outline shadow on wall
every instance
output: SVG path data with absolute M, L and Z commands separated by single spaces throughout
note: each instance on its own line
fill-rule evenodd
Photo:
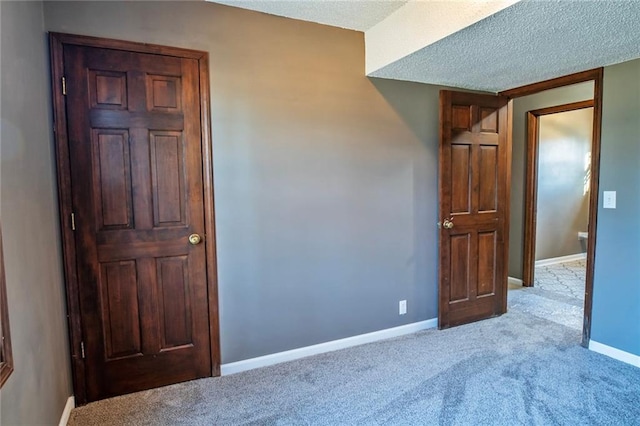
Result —
M 391 80 L 375 78 L 369 78 L 370 82 L 412 132 L 419 144 L 415 146 L 413 174 L 414 224 L 414 263 L 422 266 L 415 269 L 415 283 L 425 283 L 430 290 L 427 300 L 430 305 L 438 300 L 438 273 L 437 269 L 438 239 L 436 224 L 438 220 L 438 160 L 439 138 L 439 93 L 442 87 L 408 82 L 401 84 Z M 425 258 L 427 263 L 416 260 Z

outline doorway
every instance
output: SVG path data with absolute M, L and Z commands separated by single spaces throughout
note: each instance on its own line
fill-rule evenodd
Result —
M 578 330 L 582 327 L 586 274 L 586 254 L 588 235 L 591 147 L 593 123 L 593 100 L 564 104 L 527 112 L 527 144 L 531 159 L 536 164 L 530 168 L 533 176 L 528 176 L 527 185 L 534 185 L 527 190 L 534 195 L 530 201 L 530 208 L 525 211 L 525 228 L 529 239 L 524 248 L 524 263 L 528 269 L 524 275 L 531 278 L 525 283 L 536 290 L 542 304 L 561 303 L 563 315 L 554 319 Z
M 560 100 L 551 107 L 535 110 L 530 110 L 526 113 L 527 131 L 527 139 L 532 142 L 526 144 L 526 157 L 523 181 L 520 219 L 524 216 L 522 230 L 514 230 L 515 245 L 522 248 L 521 256 L 511 254 L 510 276 L 521 273 L 521 284 L 527 287 L 534 286 L 536 241 L 536 223 L 537 209 L 536 202 L 537 190 L 538 146 L 538 134 L 541 117 L 567 112 L 591 108 L 593 114 L 590 147 L 590 157 L 587 162 L 588 180 L 584 182 L 588 195 L 586 202 L 588 211 L 587 230 L 576 232 L 574 243 L 578 243 L 578 232 L 589 236 L 582 242 L 586 247 L 583 312 L 582 319 L 582 345 L 588 345 L 590 333 L 591 305 L 593 282 L 593 266 L 595 255 L 595 232 L 597 216 L 600 134 L 602 99 L 602 69 L 597 69 L 514 89 L 500 93 L 513 99 L 561 90 L 573 86 L 581 86 L 586 90 L 580 101 L 566 105 L 567 99 Z
M 219 374 L 220 357 L 218 331 L 216 273 L 209 124 L 207 53 L 182 49 L 64 34 L 50 34 L 61 225 L 63 241 L 75 397 L 79 404 L 131 392 Z
M 500 260 L 508 264 L 508 268 L 496 269 L 481 267 L 479 261 L 483 260 L 488 265 L 496 265 L 496 245 L 479 245 L 480 229 L 458 227 L 455 215 L 481 212 L 480 200 L 481 188 L 489 194 L 497 194 L 491 184 L 482 184 L 478 176 L 482 167 L 475 163 L 483 157 L 477 153 L 473 156 L 473 144 L 488 145 L 483 139 L 495 132 L 495 124 L 506 120 L 490 120 L 486 126 L 482 107 L 475 105 L 462 94 L 443 92 L 440 101 L 440 164 L 439 193 L 440 197 L 439 282 L 439 327 L 443 328 L 506 313 L 508 283 L 507 274 L 489 275 L 497 278 L 497 285 L 485 284 L 479 271 L 508 270 L 511 277 L 513 260 L 522 260 L 522 250 L 514 256 L 511 248 L 524 245 L 532 245 L 531 253 L 535 252 L 535 241 L 528 237 L 536 230 L 522 230 L 522 217 L 534 213 L 532 185 L 521 186 L 520 229 L 514 229 L 513 217 L 518 217 L 518 197 L 510 203 L 509 194 L 517 191 L 518 177 L 513 175 L 510 159 L 497 181 L 508 189 L 503 200 L 507 209 L 492 209 L 483 213 L 499 214 L 505 210 L 507 214 L 505 225 L 501 230 L 500 247 L 507 248 Z M 602 93 L 602 69 L 596 69 L 501 92 L 493 101 L 504 100 L 508 126 L 505 131 L 508 142 L 504 148 L 507 158 L 511 158 L 511 150 L 516 148 L 512 142 L 515 116 L 514 99 L 526 97 L 577 85 L 586 86 L 587 91 L 582 100 L 588 99 L 593 109 L 593 126 L 589 169 L 594 178 L 589 181 L 589 209 L 586 269 L 584 307 L 582 318 L 582 343 L 587 346 L 590 334 L 591 302 L 593 279 L 593 263 L 595 256 L 595 232 L 597 207 Z M 536 164 L 531 152 L 523 152 L 523 180 L 530 180 Z M 523 268 L 521 263 L 514 268 L 527 286 L 532 286 L 532 274 L 522 277 Z M 460 96 L 460 101 L 452 102 L 453 96 Z M 457 170 L 461 179 L 453 179 Z M 463 259 L 458 264 L 451 259 Z M 487 113 L 487 118 L 493 117 L 492 113 Z

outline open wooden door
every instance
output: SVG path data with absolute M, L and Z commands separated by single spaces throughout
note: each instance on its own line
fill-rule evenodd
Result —
M 509 121 L 511 105 L 506 97 L 447 91 L 441 91 L 440 98 L 439 211 L 440 218 L 439 253 L 439 328 L 446 328 L 500 315 L 506 312 L 511 141 Z

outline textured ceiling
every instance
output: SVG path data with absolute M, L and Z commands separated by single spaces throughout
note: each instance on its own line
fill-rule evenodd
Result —
M 522 1 L 370 74 L 371 76 L 436 84 L 495 92 L 576 72 L 622 62 L 640 57 L 640 1 L 574 1 L 568 0 L 548 1 Z
M 408 0 L 208 0 L 213 2 L 262 12 L 270 14 L 308 21 L 360 31 L 365 31 L 381 21 L 405 4 Z
M 368 74 L 373 77 L 404 80 L 495 92 L 576 72 L 640 58 L 640 0 L 523 0 L 473 24 L 427 45 Z M 386 19 L 391 15 L 397 19 L 407 0 L 210 0 L 215 2 L 287 17 L 367 32 L 373 26 L 372 32 L 383 26 L 388 33 L 387 39 L 398 39 L 398 29 L 401 25 L 385 25 L 393 19 Z M 450 0 L 465 8 L 471 4 L 471 0 Z M 395 49 L 393 44 L 386 43 L 382 49 Z M 398 51 L 402 57 L 404 51 L 396 45 Z M 425 25 L 424 31 L 429 33 L 429 25 Z M 385 34 L 375 34 L 383 40 Z M 416 2 L 433 0 L 410 0 Z
M 440 40 L 490 16 L 518 2 L 520 0 L 464 0 L 460 1 L 442 0 L 431 0 L 427 1 L 411 0 L 385 19 L 369 29 L 365 32 L 366 70 L 367 74 L 377 70 Z

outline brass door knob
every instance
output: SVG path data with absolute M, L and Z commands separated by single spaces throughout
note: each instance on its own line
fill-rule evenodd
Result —
M 188 239 L 190 244 L 195 245 L 199 244 L 202 240 L 201 236 L 198 234 L 194 234 L 191 234 Z
M 442 226 L 446 229 L 450 229 L 454 227 L 454 222 L 453 224 L 452 220 L 447 219 L 443 221 L 443 225 Z

